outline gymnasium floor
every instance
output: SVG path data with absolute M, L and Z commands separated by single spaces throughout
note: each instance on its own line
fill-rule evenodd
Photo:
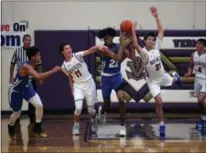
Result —
M 198 122 L 198 114 L 166 114 L 165 117 L 166 118 L 165 122 L 167 126 L 167 134 L 165 138 L 160 138 L 158 135 L 158 126 L 155 114 L 127 114 L 127 131 L 128 135 L 126 139 L 118 137 L 119 128 L 118 119 L 118 114 L 110 114 L 107 124 L 100 124 L 97 133 L 91 133 L 91 125 L 87 116 L 82 117 L 80 124 L 81 127 L 80 132 L 81 132 L 80 136 L 72 136 L 71 132 L 73 124 L 72 117 L 67 115 L 55 117 L 53 116 L 45 116 L 44 125 L 44 129 L 47 133 L 49 137 L 47 138 L 40 138 L 31 132 L 31 125 L 29 125 L 29 121 L 25 116 L 21 120 L 21 126 L 18 126 L 16 139 L 11 140 L 8 136 L 7 128 L 8 120 L 8 116 L 3 116 L 2 123 L 2 152 L 54 152 L 52 153 L 59 152 L 146 152 L 181 152 L 179 153 L 188 152 L 206 152 L 206 136 L 202 136 L 206 133 L 197 131 L 194 127 L 197 120 Z

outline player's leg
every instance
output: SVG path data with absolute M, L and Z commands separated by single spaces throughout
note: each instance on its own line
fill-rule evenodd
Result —
M 98 112 L 98 120 L 102 123 L 106 123 L 106 116 L 107 112 L 111 109 L 111 101 L 110 97 L 112 90 L 111 79 L 109 79 L 113 77 L 109 77 L 103 76 L 101 78 L 101 88 L 103 99 L 103 105 L 99 107 Z
M 84 93 L 83 89 L 79 88 L 74 86 L 74 96 L 75 106 L 74 117 L 74 121 L 73 132 L 72 130 L 73 135 L 77 135 L 81 133 L 79 131 L 80 127 L 80 117 L 82 110 L 83 107 Z
M 119 134 L 119 136 L 124 137 L 126 136 L 126 132 L 125 121 L 126 110 L 124 98 L 125 92 L 124 90 L 119 90 L 117 91 L 117 95 L 119 102 L 119 106 L 120 120 L 121 128 Z
M 42 126 L 43 109 L 43 106 L 41 100 L 39 96 L 34 90 L 32 91 L 32 89 L 27 93 L 30 93 L 25 95 L 25 99 L 35 107 L 35 117 L 36 115 L 35 124 L 33 130 L 34 132 L 38 134 L 42 137 L 47 137 L 47 134 L 43 131 Z M 33 96 L 29 96 L 27 98 L 27 95 L 32 95 L 32 92 L 35 94 Z
M 85 88 L 84 91 L 86 100 L 87 108 L 89 114 L 91 118 L 92 127 L 92 131 L 95 132 L 97 131 L 97 113 L 95 109 L 95 104 L 97 100 L 96 87 L 95 83 L 93 79 L 91 79 L 91 80 L 86 83 L 88 84 L 85 84 Z
M 115 86 L 114 87 L 115 91 L 116 91 L 119 103 L 119 107 L 120 119 L 121 128 L 119 134 L 119 136 L 123 136 L 122 137 L 126 136 L 125 120 L 126 110 L 124 96 L 125 98 L 125 93 L 124 88 L 126 84 L 122 79 L 122 77 L 123 76 L 119 75 L 113 80 Z
M 27 113 L 30 121 L 30 124 L 35 123 L 35 107 L 30 103 L 28 103 L 28 109 Z M 32 79 L 32 85 L 34 90 L 36 91 L 36 83 L 35 79 Z
M 195 97 L 196 95 L 198 99 L 198 103 L 200 108 L 201 121 L 196 124 L 196 129 L 200 129 L 205 126 L 206 128 L 206 101 L 205 103 L 206 95 L 206 87 L 205 83 L 206 83 L 205 81 L 195 80 L 194 88 L 195 92 Z
M 164 136 L 165 134 L 165 132 L 166 128 L 165 130 L 164 119 L 164 115 L 162 103 L 163 103 L 161 95 L 160 85 L 157 83 L 153 81 L 151 82 L 149 82 L 147 83 L 150 90 L 150 94 L 151 93 L 155 100 L 155 108 L 158 120 L 159 120 L 159 125 L 160 123 L 159 128 L 160 136 Z
M 15 126 L 16 121 L 20 116 L 21 115 L 21 111 L 20 111 L 22 106 L 23 98 L 21 94 L 22 93 L 15 92 L 17 91 L 10 90 L 9 93 L 9 99 L 10 107 L 12 108 L 13 112 L 10 116 L 10 123 L 8 125 L 8 130 L 9 134 L 11 137 L 15 136 L 15 128 L 16 124 Z

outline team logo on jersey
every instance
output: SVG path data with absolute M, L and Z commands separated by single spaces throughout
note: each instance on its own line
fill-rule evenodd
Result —
M 68 67 L 69 68 L 69 72 L 70 74 L 82 67 L 81 63 L 79 63 L 70 68 Z

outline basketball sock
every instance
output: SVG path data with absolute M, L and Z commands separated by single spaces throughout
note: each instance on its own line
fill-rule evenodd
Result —
M 79 126 L 80 125 L 79 122 L 74 122 L 75 127 L 76 126 Z
M 158 124 L 160 124 L 160 126 L 164 125 L 164 122 L 162 121 Z

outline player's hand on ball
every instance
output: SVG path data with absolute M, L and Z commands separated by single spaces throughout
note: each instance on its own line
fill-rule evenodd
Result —
M 137 26 L 137 22 L 133 20 L 132 23 L 132 31 L 134 28 L 135 30 Z
M 157 8 L 155 6 L 151 6 L 153 7 L 150 7 L 151 14 L 155 17 L 159 16 L 158 15 Z
M 103 52 L 109 52 L 109 48 L 107 46 L 101 45 L 97 47 L 99 48 L 98 49 Z
M 57 72 L 61 70 L 61 67 L 59 66 L 55 66 L 53 69 L 54 72 Z
M 130 40 L 127 36 L 126 38 L 127 34 L 128 33 L 121 33 L 120 38 L 120 45 L 124 47 L 127 47 L 131 42 L 131 38 Z

